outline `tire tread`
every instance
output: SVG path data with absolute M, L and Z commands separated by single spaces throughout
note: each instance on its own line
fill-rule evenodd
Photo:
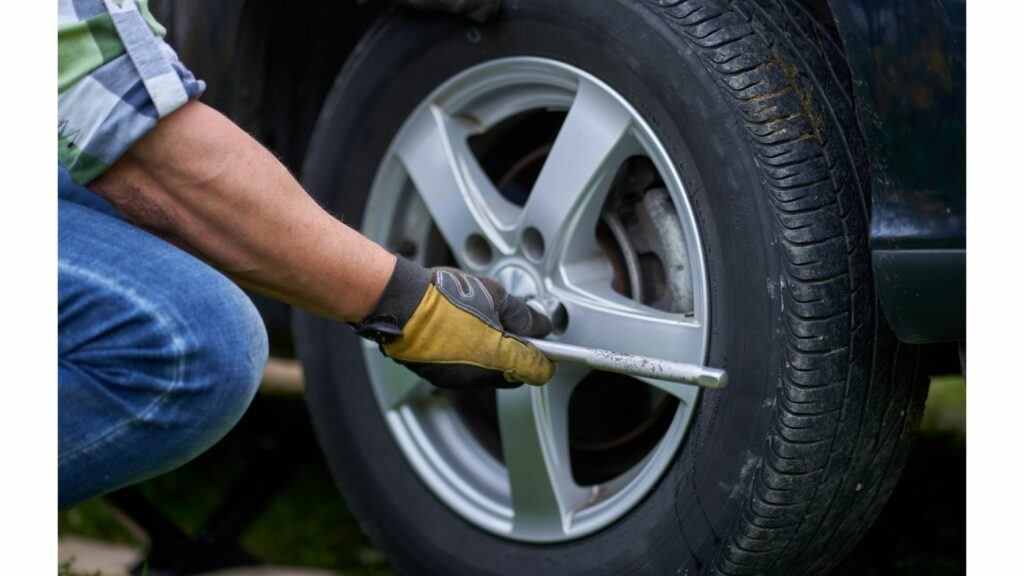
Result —
M 705 570 L 718 575 L 820 573 L 835 565 L 869 527 L 894 487 L 912 441 L 923 402 L 923 390 L 916 371 L 916 353 L 893 339 L 880 317 L 873 291 L 867 244 L 867 167 L 863 142 L 853 113 L 852 82 L 837 38 L 800 3 L 792 0 L 688 0 L 669 7 L 652 7 L 700 57 L 745 126 L 776 223 L 777 243 L 785 274 L 782 283 L 787 342 L 783 377 L 776 394 L 774 418 L 759 467 L 736 523 L 716 548 Z

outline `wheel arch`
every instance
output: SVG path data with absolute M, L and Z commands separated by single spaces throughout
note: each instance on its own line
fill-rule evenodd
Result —
M 866 142 L 870 176 L 870 243 L 877 291 L 888 322 L 901 340 L 913 343 L 933 343 L 963 340 L 966 336 L 965 283 L 966 239 L 965 0 L 916 0 L 894 3 L 859 0 L 798 0 L 828 21 L 842 42 L 844 54 L 853 81 L 856 116 Z

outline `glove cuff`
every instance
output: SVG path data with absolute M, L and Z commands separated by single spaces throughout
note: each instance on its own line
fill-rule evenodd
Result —
M 394 270 L 374 310 L 358 323 L 352 324 L 358 335 L 380 343 L 389 342 L 402 336 L 402 330 L 417 308 L 423 297 L 431 280 L 431 271 L 398 256 Z

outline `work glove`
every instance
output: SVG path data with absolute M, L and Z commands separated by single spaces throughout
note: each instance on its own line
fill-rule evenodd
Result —
M 358 334 L 378 343 L 383 353 L 439 387 L 455 389 L 496 387 L 513 388 L 525 383 L 539 386 L 549 381 L 555 365 L 534 346 L 523 341 L 519 337 L 544 337 L 552 331 L 549 319 L 519 298 L 509 294 L 498 283 L 450 268 L 427 269 L 399 257 L 394 271 L 374 311 L 354 327 Z
M 425 11 L 442 11 L 464 16 L 479 22 L 486 22 L 495 16 L 500 7 L 501 0 L 392 0 L 392 3 L 402 6 Z

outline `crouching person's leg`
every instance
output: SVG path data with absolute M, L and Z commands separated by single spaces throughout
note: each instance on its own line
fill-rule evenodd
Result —
M 240 419 L 256 391 L 267 360 L 267 336 L 257 310 L 238 287 L 210 267 L 177 248 L 126 223 L 73 203 L 59 200 L 59 498 L 61 508 L 168 471 L 197 456 L 221 438 Z

